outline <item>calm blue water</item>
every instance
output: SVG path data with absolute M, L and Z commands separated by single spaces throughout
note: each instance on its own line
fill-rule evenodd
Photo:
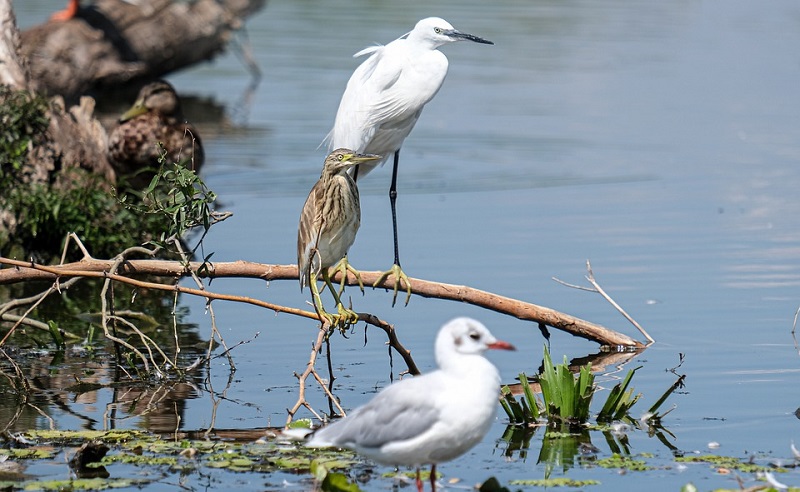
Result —
M 796 386 L 800 360 L 789 330 L 800 299 L 800 91 L 800 4 L 789 0 L 685 2 L 578 1 L 412 2 L 402 3 L 275 1 L 247 23 L 247 36 L 265 76 L 250 100 L 241 104 L 250 76 L 233 53 L 169 78 L 182 93 L 212 99 L 227 109 L 230 122 L 202 127 L 207 156 L 206 181 L 234 217 L 214 228 L 205 245 L 217 261 L 245 260 L 294 264 L 297 219 L 307 192 L 317 178 L 325 151 L 317 147 L 331 126 L 343 87 L 358 62 L 350 55 L 370 44 L 389 41 L 410 29 L 419 18 L 437 14 L 464 31 L 493 40 L 496 46 L 461 43 L 442 48 L 451 61 L 449 77 L 403 146 L 399 184 L 400 258 L 408 275 L 466 285 L 544 305 L 640 337 L 601 297 L 558 285 L 551 277 L 584 285 L 585 261 L 590 258 L 598 282 L 658 341 L 628 366 L 644 365 L 633 380 L 647 407 L 675 380 L 667 370 L 685 353 L 686 390 L 670 399 L 678 407 L 664 420 L 681 451 L 705 450 L 712 440 L 722 444 L 717 453 L 746 458 L 753 452 L 788 458 L 791 439 L 800 442 L 800 423 L 793 414 L 800 404 Z M 316 327 L 311 323 L 241 305 L 216 304 L 217 322 L 228 343 L 259 337 L 233 351 L 238 371 L 216 413 L 216 427 L 243 428 L 281 424 L 296 397 L 295 371 L 303 371 Z M 543 342 L 535 326 L 461 304 L 414 297 L 408 307 L 391 308 L 390 295 L 375 290 L 362 297 L 351 290 L 355 306 L 395 323 L 422 369 L 433 368 L 432 341 L 439 326 L 453 316 L 469 314 L 485 322 L 497 336 L 516 344 L 518 352 L 490 355 L 507 382 L 539 366 Z M 348 340 L 334 340 L 334 363 L 345 407 L 358 406 L 389 381 L 390 370 L 382 335 L 371 331 L 366 347 L 361 329 Z M 360 269 L 386 269 L 392 261 L 388 192 L 389 167 L 361 180 L 363 221 L 350 261 Z M 494 444 L 505 428 L 502 417 L 484 442 L 463 458 L 440 468 L 446 477 L 460 477 L 469 485 L 494 474 L 502 480 L 543 477 L 545 468 L 535 462 L 542 439 L 534 439 L 527 459 L 506 460 Z M 294 283 L 217 280 L 211 289 L 303 308 L 306 299 Z M 701 489 L 738 486 L 730 476 L 712 478 L 705 464 L 665 470 L 659 478 L 672 491 L 693 479 Z M 602 479 L 604 490 L 637 489 L 636 478 L 610 471 L 573 469 L 568 477 Z M 554 331 L 551 350 L 556 361 L 596 351 L 595 345 Z M 202 396 L 187 403 L 182 426 L 191 430 L 211 424 L 211 397 Z M 25 0 L 14 3 L 22 27 L 44 20 L 53 8 L 52 2 Z M 671 463 L 668 449 L 640 433 L 631 435 L 633 452 L 652 452 Z M 210 328 L 201 301 L 183 298 L 201 332 Z M 211 368 L 215 391 L 224 390 L 229 372 L 221 361 Z M 52 411 L 60 427 L 73 428 L 80 424 L 57 408 Z M 800 485 L 795 471 L 779 480 Z M 605 456 L 610 451 L 597 436 L 595 443 Z M 316 391 L 316 408 L 327 408 Z

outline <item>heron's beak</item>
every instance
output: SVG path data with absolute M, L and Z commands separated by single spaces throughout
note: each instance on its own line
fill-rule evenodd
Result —
M 357 154 L 352 154 L 352 156 L 349 160 L 349 164 L 356 165 L 365 162 L 377 160 L 381 159 L 382 157 L 381 155 L 369 154 L 359 154 L 355 153 Z
M 477 36 L 461 32 L 457 30 L 449 30 L 446 34 L 455 40 L 467 40 L 482 44 L 487 44 L 494 45 L 493 42 Z

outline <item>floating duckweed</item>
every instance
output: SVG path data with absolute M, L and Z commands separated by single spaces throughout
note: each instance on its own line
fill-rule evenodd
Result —
M 655 468 L 650 466 L 643 460 L 636 460 L 626 456 L 622 456 L 618 454 L 614 453 L 611 457 L 607 458 L 599 459 L 592 463 L 596 465 L 605 468 L 614 468 L 612 469 L 621 468 L 633 471 L 645 471 Z
M 755 464 L 748 460 L 744 460 L 734 457 L 710 455 L 697 455 L 693 456 L 676 457 L 675 462 L 692 463 L 707 463 L 718 469 L 734 469 L 746 473 L 754 473 L 760 471 L 766 471 L 784 473 L 788 471 L 786 468 L 761 465 Z
M 81 490 L 103 490 L 111 488 L 117 488 L 132 487 L 149 483 L 145 480 L 130 479 L 122 478 L 114 479 L 93 478 L 89 479 L 59 480 L 38 481 L 25 483 L 23 490 L 29 491 L 38 490 L 55 490 L 59 491 L 64 490 L 76 491 Z
M 149 435 L 141 431 L 128 430 L 92 431 L 70 431 L 48 430 L 30 430 L 23 435 L 31 440 L 48 441 L 57 441 L 63 445 L 67 445 L 67 443 L 78 441 L 82 443 L 86 441 L 97 440 L 107 443 L 117 443 L 129 441 L 136 439 L 142 439 Z M 154 440 L 157 438 L 150 436 Z
M 560 478 L 544 479 L 527 479 L 511 480 L 508 485 L 517 486 L 544 487 L 567 487 L 576 488 L 594 485 L 600 485 L 602 482 L 595 480 L 575 480 L 565 477 Z
M 178 458 L 171 456 L 160 456 L 140 455 L 125 453 L 119 453 L 121 454 L 106 455 L 100 462 L 101 464 L 106 465 L 115 463 L 119 463 L 154 466 L 161 465 L 174 466 L 178 464 Z
M 45 459 L 53 457 L 56 453 L 57 449 L 49 447 L 46 448 L 42 447 L 38 447 L 34 448 L 26 448 L 18 449 L 20 448 L 4 449 L 0 451 L 0 457 L 5 456 L 16 459 Z

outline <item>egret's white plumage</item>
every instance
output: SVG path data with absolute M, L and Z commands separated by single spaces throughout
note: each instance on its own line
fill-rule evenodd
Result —
M 413 30 L 384 46 L 372 46 L 358 52 L 354 56 L 370 55 L 354 72 L 349 80 L 339 106 L 334 126 L 327 138 L 330 149 L 342 147 L 353 149 L 358 152 L 377 154 L 384 156 L 384 160 L 360 166 L 357 176 L 362 177 L 400 149 L 404 140 L 412 130 L 424 107 L 438 92 L 448 71 L 448 58 L 436 48 L 455 41 L 466 40 L 487 44 L 494 44 L 484 39 L 457 31 L 451 24 L 441 18 L 431 17 L 419 21 Z
M 436 339 L 435 352 L 438 370 L 410 379 L 404 379 L 387 387 L 365 405 L 353 411 L 345 418 L 316 431 L 307 444 L 318 447 L 331 446 L 349 448 L 375 461 L 389 465 L 417 467 L 417 484 L 420 488 L 419 467 L 426 464 L 432 464 L 432 484 L 435 477 L 435 464 L 457 458 L 476 445 L 487 433 L 495 417 L 501 381 L 497 368 L 482 355 L 488 349 L 500 349 L 513 350 L 513 346 L 494 337 L 484 325 L 473 319 L 462 317 L 453 320 L 443 326 Z

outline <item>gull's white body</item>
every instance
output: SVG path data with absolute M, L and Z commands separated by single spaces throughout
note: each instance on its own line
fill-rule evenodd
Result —
M 433 17 L 420 20 L 412 31 L 386 45 L 366 48 L 353 56 L 370 55 L 353 73 L 342 96 L 333 128 L 327 138 L 331 149 L 345 147 L 360 152 L 383 155 L 384 159 L 359 166 L 358 176 L 362 177 L 398 151 L 416 123 L 424 106 L 437 94 L 447 74 L 448 58 L 436 48 L 445 44 L 465 39 L 481 39 L 458 32 L 446 21 L 440 18 Z
M 444 325 L 436 339 L 436 359 L 440 369 L 426 374 L 394 383 L 383 390 L 367 404 L 353 411 L 345 418 L 316 431 L 308 443 L 309 446 L 332 446 L 349 448 L 379 463 L 417 467 L 452 460 L 469 450 L 485 436 L 495 418 L 500 386 L 500 376 L 495 366 L 482 355 L 487 348 L 514 349 L 510 344 L 496 340 L 481 322 L 467 318 L 457 318 Z

